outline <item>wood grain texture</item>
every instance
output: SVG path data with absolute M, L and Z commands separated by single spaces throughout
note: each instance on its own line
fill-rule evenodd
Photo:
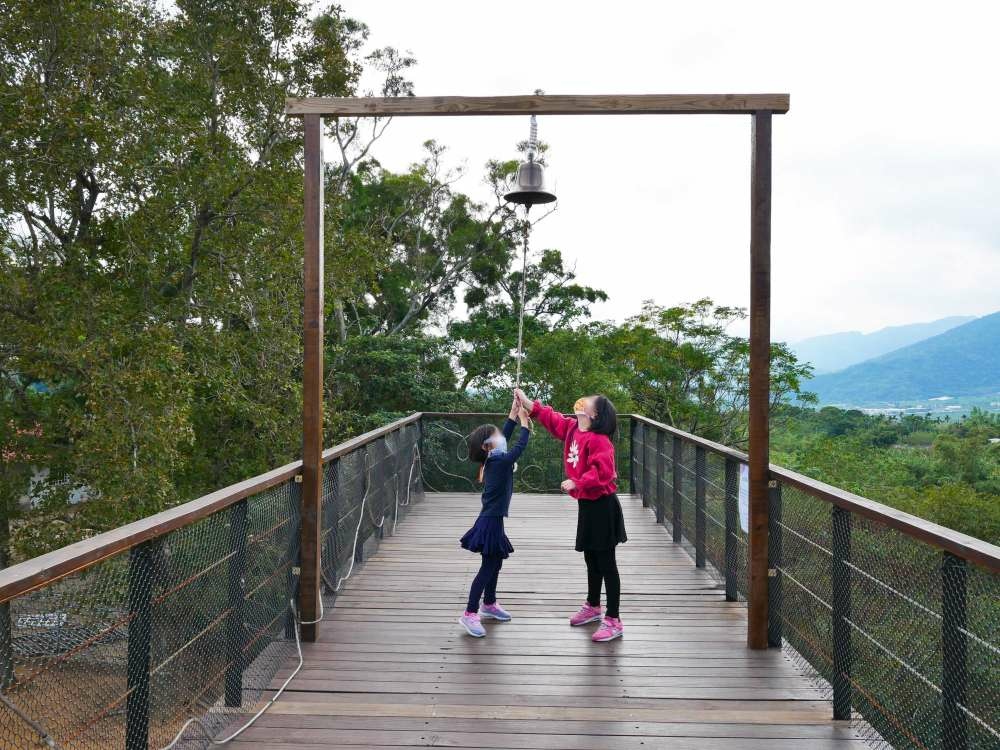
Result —
M 768 502 L 769 456 L 770 369 L 771 229 L 772 122 L 770 113 L 757 112 L 752 119 L 750 265 L 750 331 L 748 416 L 749 490 L 749 607 L 747 641 L 750 648 L 767 649 L 768 599 Z
M 321 575 L 321 521 L 323 454 L 323 323 L 324 313 L 323 182 L 322 117 L 310 114 L 304 118 L 304 305 L 303 418 L 303 455 L 300 552 L 299 610 L 302 621 L 311 622 L 320 617 L 319 591 Z M 305 623 L 302 627 L 302 639 L 308 642 L 316 639 L 318 625 Z
M 582 556 L 574 551 L 576 502 L 559 495 L 516 495 L 506 529 L 517 551 L 503 564 L 498 596 L 515 618 L 511 623 L 486 622 L 487 638 L 469 638 L 457 622 L 480 558 L 459 548 L 458 539 L 477 517 L 480 499 L 474 494 L 430 494 L 399 523 L 396 535 L 383 540 L 378 552 L 346 582 L 327 612 L 319 640 L 303 646 L 305 665 L 275 705 L 231 745 L 236 749 L 348 747 L 368 748 L 428 746 L 576 750 L 656 747 L 862 750 L 863 745 L 849 723 L 832 721 L 830 703 L 778 650 L 754 651 L 745 647 L 746 605 L 727 601 L 711 570 L 699 569 L 638 498 L 622 496 L 629 541 L 618 548 L 625 638 L 604 645 L 589 641 L 595 625 L 570 629 L 567 619 L 585 597 L 586 579 Z M 275 675 L 272 688 L 282 684 L 295 664 L 288 663 Z
M 460 96 L 379 98 L 375 97 L 358 97 L 287 99 L 285 112 L 290 115 L 320 115 L 333 117 L 517 115 L 534 114 L 544 115 L 645 114 L 749 114 L 760 111 L 783 113 L 789 110 L 790 96 L 785 93 L 769 94 L 660 94 L 638 95 L 540 95 L 472 97 Z

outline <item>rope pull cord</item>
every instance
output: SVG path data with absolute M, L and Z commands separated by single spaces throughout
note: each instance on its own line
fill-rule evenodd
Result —
M 530 228 L 528 217 L 530 210 L 530 205 L 525 205 L 525 225 L 522 250 L 522 275 L 520 283 L 520 297 L 518 327 L 518 337 L 516 357 L 516 367 L 515 388 L 520 388 L 521 384 L 523 353 L 524 321 L 526 296 L 526 275 Z M 532 115 L 532 132 L 531 141 L 535 142 L 536 128 L 534 115 Z M 529 158 L 533 157 L 533 152 L 529 152 Z
M 537 132 L 538 128 L 536 115 L 532 114 L 530 117 L 530 122 L 528 146 L 528 150 L 527 157 L 529 162 L 534 162 L 538 150 L 537 143 L 538 143 Z

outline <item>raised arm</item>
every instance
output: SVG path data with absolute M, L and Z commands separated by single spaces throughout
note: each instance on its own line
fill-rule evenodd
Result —
M 588 493 L 595 488 L 605 486 L 617 477 L 615 462 L 614 447 L 609 438 L 593 444 L 589 453 L 584 473 L 575 482 L 576 488 L 583 493 Z
M 551 434 L 556 438 L 564 441 L 566 437 L 577 423 L 576 419 L 572 417 L 567 417 L 536 400 L 533 404 L 531 409 L 530 416 L 538 420 L 541 425 Z
M 510 441 L 520 410 L 520 405 L 517 399 L 515 398 L 512 403 L 508 417 L 502 428 L 502 433 L 506 440 Z
M 530 436 L 530 423 L 525 412 L 521 422 L 521 429 L 518 435 L 518 439 L 509 449 L 506 453 L 500 455 L 495 459 L 502 462 L 513 463 L 519 459 L 526 447 Z M 508 419 L 508 423 L 513 430 L 514 424 L 512 420 Z

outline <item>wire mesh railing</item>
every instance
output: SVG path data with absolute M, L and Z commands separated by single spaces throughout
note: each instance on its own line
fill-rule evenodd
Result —
M 853 719 L 858 733 L 876 747 L 954 750 L 1000 747 L 1000 548 L 779 468 L 771 467 L 768 498 L 768 642 L 781 647 L 827 692 L 835 719 Z M 717 576 L 731 601 L 748 599 L 748 513 L 746 455 L 633 414 L 631 471 L 637 492 L 696 561 Z
M 424 481 L 427 490 L 437 492 L 480 492 L 482 486 L 477 482 L 478 465 L 469 460 L 466 438 L 477 426 L 488 423 L 501 427 L 507 416 L 499 413 L 466 413 L 462 414 L 424 413 L 421 422 L 423 432 L 421 449 Z M 560 493 L 560 483 L 565 477 L 563 466 L 563 443 L 553 439 L 536 422 L 529 447 L 518 463 L 515 475 L 515 492 L 536 493 Z M 619 419 L 619 428 L 614 437 L 617 465 L 624 468 L 629 465 L 629 418 Z M 628 471 L 618 477 L 619 492 L 630 492 Z M 517 440 L 517 427 L 512 440 Z
M 242 729 L 266 706 L 278 668 L 301 656 L 296 608 L 301 526 L 301 461 L 178 507 L 0 572 L 0 749 L 40 747 L 98 749 L 203 748 Z M 417 414 L 324 452 L 321 559 L 324 591 L 332 594 L 352 572 L 372 539 L 392 532 L 408 506 L 423 496 L 419 451 L 421 428 Z

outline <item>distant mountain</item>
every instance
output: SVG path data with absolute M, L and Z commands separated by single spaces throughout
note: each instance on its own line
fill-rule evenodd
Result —
M 974 316 L 953 316 L 929 322 L 889 327 L 867 334 L 856 331 L 844 332 L 812 337 L 790 345 L 799 360 L 812 363 L 816 375 L 836 371 L 940 334 L 976 319 Z
M 837 372 L 818 376 L 807 382 L 805 388 L 819 395 L 821 403 L 829 404 L 874 405 L 907 400 L 918 400 L 947 396 L 973 396 L 1000 393 L 1000 311 L 974 320 L 935 336 Z

